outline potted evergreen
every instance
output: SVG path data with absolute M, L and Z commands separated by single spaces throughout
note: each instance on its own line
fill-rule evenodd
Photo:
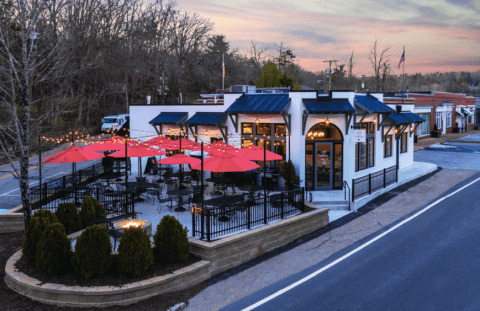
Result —
M 453 127 L 453 133 L 459 133 L 459 131 L 458 122 L 455 122 L 455 127 Z
M 441 132 L 439 131 L 436 122 L 434 125 L 434 129 L 431 133 L 431 137 L 437 137 L 437 138 L 441 136 Z

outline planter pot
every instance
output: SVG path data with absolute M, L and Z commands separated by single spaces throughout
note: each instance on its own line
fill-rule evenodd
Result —
M 431 137 L 434 137 L 439 138 L 441 136 L 441 132 L 431 132 Z
M 453 127 L 452 132 L 455 133 L 459 133 L 459 128 L 457 127 Z

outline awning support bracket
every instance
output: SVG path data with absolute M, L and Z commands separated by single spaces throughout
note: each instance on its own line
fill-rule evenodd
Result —
M 411 137 L 413 133 L 417 130 L 417 127 L 422 123 L 416 123 L 414 127 L 413 131 L 411 131 L 409 136 Z
M 281 114 L 287 127 L 289 132 L 291 132 L 291 114 L 288 114 L 284 112 L 281 113 Z
M 228 129 L 227 126 L 218 126 L 219 129 L 222 135 L 225 142 L 226 143 L 228 144 L 228 131 L 227 133 Z
M 349 128 L 351 123 L 352 117 L 353 119 L 354 114 L 345 114 L 346 128 L 345 130 L 346 134 L 347 136 L 348 134 Z
M 308 117 L 309 114 L 308 113 L 306 110 L 304 110 L 302 116 L 302 135 L 305 135 L 305 130 Z
M 238 114 L 234 113 L 236 114 L 228 114 L 228 115 L 234 126 L 236 134 L 237 132 L 238 134 Z
M 384 142 L 386 137 L 387 137 L 390 132 L 394 127 L 396 125 L 392 124 L 391 124 L 387 132 L 388 133 L 383 134 L 382 137 L 382 142 Z

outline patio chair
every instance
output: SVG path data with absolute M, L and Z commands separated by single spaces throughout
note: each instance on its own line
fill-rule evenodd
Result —
M 159 198 L 159 196 L 161 196 L 163 190 L 163 186 L 161 183 L 158 187 L 150 188 L 147 189 L 147 193 L 148 197 L 153 199 L 154 200 L 156 199 L 154 198 Z
M 189 175 L 185 176 L 183 178 L 182 184 L 186 186 L 188 188 L 192 188 L 192 177 Z

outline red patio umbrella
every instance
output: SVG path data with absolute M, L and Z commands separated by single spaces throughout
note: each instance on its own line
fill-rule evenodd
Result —
M 109 156 L 118 158 L 137 157 L 139 158 L 139 176 L 142 177 L 141 168 L 141 157 L 154 156 L 159 156 L 167 154 L 165 151 L 159 150 L 138 143 L 133 145 L 129 145 L 126 149 L 124 145 L 121 150 L 108 155 Z
M 174 141 L 168 138 L 162 136 L 158 136 L 158 137 L 153 138 L 145 142 L 144 144 L 155 147 L 155 146 L 159 146 L 160 147 L 163 145 L 167 144 L 174 143 Z
M 171 150 L 195 150 L 195 149 L 200 147 L 200 144 L 193 141 L 189 139 L 183 138 L 181 138 L 181 139 L 173 141 L 172 143 L 165 144 L 161 146 L 162 149 Z
M 282 156 L 267 150 L 266 151 L 262 148 L 254 145 L 250 145 L 252 146 L 245 147 L 237 151 L 229 151 L 230 153 L 242 158 L 247 159 L 253 161 L 263 161 L 282 160 L 283 158 Z M 266 153 L 266 155 L 263 154 Z
M 213 150 L 219 150 L 221 151 L 223 150 L 234 151 L 239 149 L 235 147 L 220 141 L 209 144 L 210 145 L 204 146 L 204 151 L 209 152 L 210 152 Z M 196 150 L 200 150 L 198 147 Z
M 104 152 L 105 151 L 120 150 L 125 148 L 125 144 L 137 144 L 139 143 L 135 140 L 131 139 L 127 139 L 127 141 L 126 142 L 124 137 L 122 140 L 105 140 L 98 142 L 92 144 L 84 147 L 85 150 L 94 151 L 100 151 Z
M 49 164 L 58 163 L 72 163 L 72 169 L 74 178 L 74 182 L 76 186 L 76 182 L 75 173 L 76 167 L 75 163 L 97 159 L 105 157 L 104 155 L 94 152 L 86 150 L 74 145 L 58 153 L 48 157 L 44 159 L 44 163 L 51 163 Z
M 223 151 L 213 150 L 211 154 L 212 156 L 203 160 L 203 170 L 214 172 L 240 172 L 247 171 L 261 167 L 255 163 L 250 161 L 236 156 L 230 153 Z M 201 170 L 201 165 L 192 166 L 192 169 Z

